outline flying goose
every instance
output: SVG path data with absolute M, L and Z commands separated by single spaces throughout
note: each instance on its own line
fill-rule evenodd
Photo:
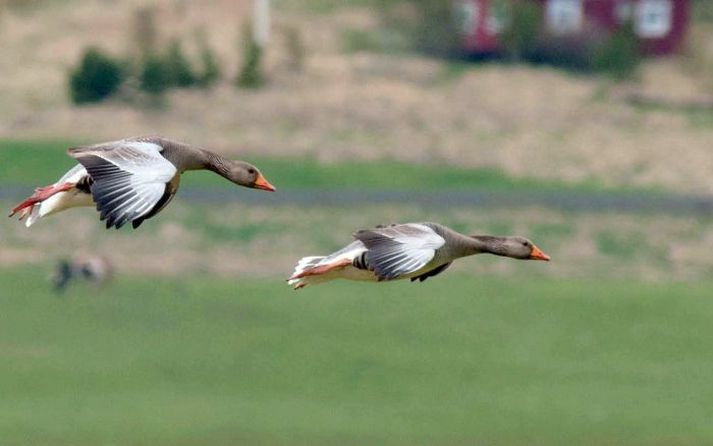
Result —
M 70 148 L 68 154 L 80 162 L 54 184 L 36 189 L 35 193 L 12 210 L 10 217 L 19 213 L 20 220 L 27 217 L 25 224 L 29 227 L 40 218 L 69 208 L 83 206 L 95 206 L 100 213 L 100 219 L 106 222 L 107 229 L 113 227 L 118 229 L 130 221 L 135 229 L 145 220 L 157 215 L 172 199 L 178 190 L 181 174 L 188 170 L 210 170 L 234 183 L 245 187 L 272 191 L 276 191 L 256 167 L 246 162 L 230 160 L 210 151 L 157 136 L 131 138 L 82 147 Z
M 503 237 L 486 235 L 466 236 L 438 223 L 425 222 L 379 226 L 373 229 L 359 231 L 353 234 L 356 240 L 345 247 L 327 256 L 304 257 L 300 260 L 288 282 L 295 289 L 340 278 L 349 280 L 372 281 L 382 281 L 406 279 L 423 281 L 446 270 L 455 259 L 476 254 L 485 253 L 518 259 L 550 261 L 550 257 L 545 254 L 530 241 L 522 237 L 514 236 Z

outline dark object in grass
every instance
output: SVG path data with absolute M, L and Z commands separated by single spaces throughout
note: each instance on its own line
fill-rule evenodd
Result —
M 113 277 L 113 266 L 109 260 L 100 256 L 85 256 L 60 260 L 56 267 L 55 272 L 51 280 L 53 289 L 58 294 L 63 294 L 71 282 L 76 281 L 83 281 L 92 285 L 97 289 L 103 288 Z

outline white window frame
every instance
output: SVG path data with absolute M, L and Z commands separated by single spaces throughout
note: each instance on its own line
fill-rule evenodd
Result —
M 673 4 L 671 0 L 640 0 L 636 7 L 635 18 L 635 32 L 639 37 L 649 39 L 662 38 L 669 34 L 673 26 Z
M 548 0 L 546 4 L 546 9 L 545 14 L 547 27 L 550 32 L 556 35 L 563 35 L 576 33 L 582 30 L 584 18 L 584 4 L 583 0 Z

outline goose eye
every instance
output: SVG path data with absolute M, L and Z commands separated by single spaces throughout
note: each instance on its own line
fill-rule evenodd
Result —
M 251 175 L 256 173 L 255 169 L 251 168 L 249 168 L 248 171 L 249 175 L 250 173 Z

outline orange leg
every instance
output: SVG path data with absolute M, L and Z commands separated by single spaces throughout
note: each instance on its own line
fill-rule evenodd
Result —
M 36 189 L 32 196 L 31 196 L 13 208 L 9 216 L 10 217 L 14 216 L 18 212 L 22 211 L 20 219 L 24 218 L 29 212 L 34 205 L 43 201 L 60 192 L 67 191 L 75 187 L 75 183 L 64 183 L 60 185 L 40 187 Z

